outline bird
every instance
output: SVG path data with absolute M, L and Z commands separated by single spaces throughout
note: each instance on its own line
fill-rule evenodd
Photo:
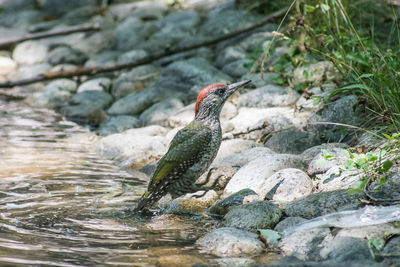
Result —
M 190 122 L 187 126 L 178 131 L 170 143 L 168 151 L 158 162 L 146 192 L 140 198 L 136 207 L 133 211 L 134 213 L 141 212 L 144 208 L 149 207 L 169 192 L 173 199 L 188 193 L 192 193 L 201 189 L 194 182 L 206 171 L 213 161 L 216 156 L 220 146 L 222 138 L 222 133 L 219 116 L 223 106 L 227 99 L 239 88 L 249 84 L 252 80 L 245 80 L 228 85 L 222 84 L 212 84 L 203 88 L 198 94 L 194 109 L 195 115 L 194 120 Z

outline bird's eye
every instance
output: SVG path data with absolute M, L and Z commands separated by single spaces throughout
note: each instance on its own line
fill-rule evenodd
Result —
M 222 88 L 220 88 L 216 90 L 215 93 L 220 96 L 222 96 L 224 93 L 224 89 Z

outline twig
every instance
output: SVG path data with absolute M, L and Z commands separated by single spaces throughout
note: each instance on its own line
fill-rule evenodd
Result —
M 175 49 L 166 49 L 163 51 L 152 55 L 140 60 L 110 66 L 86 68 L 82 67 L 73 70 L 67 71 L 50 72 L 44 73 L 36 77 L 25 79 L 0 83 L 0 88 L 8 88 L 19 85 L 24 85 L 36 82 L 62 78 L 69 78 L 78 76 L 91 75 L 107 72 L 111 72 L 127 68 L 130 68 L 150 63 L 161 58 L 206 46 L 211 46 L 241 34 L 249 32 L 265 24 L 271 20 L 284 14 L 287 9 L 281 9 L 267 16 L 262 20 L 254 24 L 236 31 L 226 34 L 216 38 L 189 45 L 173 48 Z
M 11 39 L 3 41 L 0 41 L 0 47 L 1 49 L 5 49 L 10 47 L 15 44 L 18 43 L 28 40 L 41 39 L 43 38 L 56 36 L 60 35 L 64 35 L 77 32 L 95 31 L 100 30 L 100 26 L 97 24 L 93 24 L 95 25 L 89 25 L 77 26 L 67 27 L 63 29 L 50 31 L 36 33 L 34 34 L 28 34 L 24 36 Z

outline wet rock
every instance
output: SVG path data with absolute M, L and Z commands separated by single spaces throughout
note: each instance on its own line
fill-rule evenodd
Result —
M 251 195 L 256 195 L 256 194 L 253 190 L 249 189 L 243 189 L 222 200 L 217 202 L 209 209 L 208 213 L 213 216 L 220 216 L 220 217 L 224 216 L 228 212 L 231 207 L 234 207 L 243 204 L 243 201 L 246 196 Z
M 117 51 L 105 51 L 103 52 L 102 52 L 90 57 L 89 60 L 86 61 L 84 66 L 86 67 L 111 66 L 116 64 L 117 59 L 120 55 L 121 53 Z
M 282 169 L 266 179 L 256 190 L 257 194 L 261 197 L 278 202 L 289 202 L 302 197 L 310 195 L 312 191 L 313 187 L 313 183 L 310 177 L 304 172 L 298 169 L 290 168 Z
M 144 23 L 141 19 L 131 16 L 126 18 L 123 22 L 118 25 L 116 29 L 117 49 L 123 51 L 127 51 L 133 49 L 140 43 L 147 39 L 148 36 L 150 36 L 151 32 L 147 23 Z
M 196 92 L 190 95 L 186 95 L 193 86 L 198 86 L 203 87 L 213 83 L 219 82 L 219 83 L 231 80 L 231 78 L 211 65 L 205 60 L 201 58 L 192 58 L 187 60 L 179 61 L 173 63 L 164 68 L 155 84 L 162 88 L 180 92 L 184 94 L 186 99 L 196 99 L 198 92 Z
M 315 176 L 320 180 L 317 186 L 317 191 L 321 191 L 324 192 L 337 190 L 344 189 L 348 189 L 353 188 L 354 183 L 362 179 L 363 174 L 357 171 L 352 171 L 344 170 L 344 168 L 339 166 L 334 166 L 324 173 Z
M 320 139 L 316 136 L 312 134 L 303 131 L 295 130 L 285 130 L 277 133 L 271 136 L 265 144 L 265 146 L 269 148 L 278 153 L 286 153 L 299 154 L 309 148 L 320 144 L 321 143 Z
M 212 231 L 199 239 L 196 242 L 197 245 L 201 246 L 202 250 L 206 252 L 217 256 L 224 257 L 242 257 L 245 255 L 250 255 L 254 256 L 260 254 L 264 250 L 264 246 L 256 234 L 250 232 L 229 227 L 224 227 Z
M 52 65 L 64 64 L 67 63 L 71 64 L 82 65 L 87 59 L 87 57 L 80 51 L 76 49 L 74 49 L 68 46 L 59 46 L 49 52 L 47 61 Z
M 228 227 L 233 227 L 250 231 L 255 232 L 259 229 L 270 229 L 274 227 L 279 221 L 282 215 L 282 213 L 278 206 L 270 202 L 264 201 L 257 201 L 259 202 L 254 202 L 230 208 L 228 212 L 224 217 L 222 224 Z
M 211 187 L 217 190 L 223 190 L 228 183 L 231 178 L 236 173 L 237 169 L 237 168 L 229 166 L 223 166 L 213 165 L 212 167 L 197 179 L 195 183 L 196 185 L 200 185 L 204 187 Z
M 164 255 L 159 257 L 157 261 L 157 266 L 162 267 L 182 267 L 198 265 L 202 266 L 202 265 L 207 263 L 202 259 L 192 255 L 179 254 L 175 255 Z
M 162 100 L 169 92 L 166 90 L 161 89 L 154 86 L 152 86 L 132 93 L 120 99 L 113 103 L 113 105 L 109 108 L 107 112 L 112 115 L 137 115 L 139 114 L 154 104 Z
M 249 59 L 239 59 L 241 60 L 234 61 L 223 66 L 222 71 L 234 78 L 238 79 L 239 78 L 249 72 L 250 68 L 252 65 L 252 63 L 254 62 Z
M 238 47 L 230 46 L 223 50 L 217 55 L 216 62 L 215 62 L 217 67 L 222 68 L 226 65 L 233 62 L 238 60 L 245 59 L 247 56 L 245 52 L 239 48 Z
M 288 204 L 285 209 L 285 213 L 289 216 L 299 216 L 308 219 L 314 218 L 323 215 L 333 212 L 345 210 L 356 209 L 362 205 L 358 198 L 363 197 L 361 193 L 354 194 L 350 194 L 345 190 L 340 190 L 338 191 L 324 192 L 316 193 L 300 199 L 298 199 Z
M 39 8 L 46 12 L 50 14 L 57 15 L 63 14 L 67 11 L 84 6 L 93 6 L 97 4 L 95 0 L 71 0 L 66 2 L 62 0 L 38 0 L 37 3 Z
M 261 157 L 271 155 L 276 153 L 270 149 L 265 147 L 254 147 L 244 150 L 240 151 L 236 153 L 231 153 L 228 155 L 224 157 L 220 156 L 217 156 L 212 165 L 213 166 L 232 166 L 238 168 L 239 168 L 251 161 Z M 239 140 L 241 139 L 236 139 Z
M 249 188 L 255 191 L 257 191 L 262 184 L 272 175 L 276 172 L 282 169 L 287 168 L 295 168 L 304 169 L 304 163 L 301 157 L 295 155 L 287 154 L 273 154 L 261 157 L 251 161 L 237 171 L 235 175 L 231 179 L 224 191 L 224 196 L 230 195 L 242 189 Z
M 46 86 L 42 92 L 38 92 L 33 95 L 33 104 L 40 107 L 45 107 L 54 108 L 62 106 L 66 104 L 72 96 L 73 92 L 76 90 L 77 86 L 76 82 L 68 79 L 60 79 L 51 82 Z
M 148 125 L 153 124 L 159 124 L 164 121 L 170 116 L 175 113 L 184 106 L 182 102 L 179 99 L 175 98 L 169 98 L 167 99 L 155 104 L 146 110 L 141 114 L 139 118 L 143 123 Z
M 95 106 L 101 109 L 105 108 L 111 103 L 113 99 L 111 95 L 103 91 L 99 91 L 92 90 L 88 91 L 84 91 L 76 94 L 71 98 L 70 103 L 70 104 L 75 105 L 82 105 Z
M 149 56 L 149 55 L 145 50 L 141 49 L 133 49 L 135 50 L 131 50 L 122 54 L 118 57 L 118 63 L 126 63 L 141 60 Z
M 337 74 L 337 72 L 331 62 L 321 61 L 323 62 L 319 62 L 303 67 L 299 67 L 295 69 L 293 74 L 294 76 L 292 80 L 293 84 L 308 83 L 319 83 L 325 80 L 330 80 L 334 79 Z
M 112 91 L 113 96 L 119 98 L 126 96 L 131 93 L 137 91 L 146 87 L 153 83 L 157 77 L 159 73 L 159 69 L 152 65 L 145 65 L 134 68 L 128 72 L 124 72 L 114 81 Z
M 101 107 L 94 105 L 90 105 L 86 104 L 82 104 L 69 106 L 66 106 L 61 109 L 60 113 L 68 119 L 77 123 L 83 125 L 89 124 L 97 126 L 105 120 L 106 116 L 104 112 L 101 108 Z
M 142 128 L 128 130 L 121 133 L 112 134 L 101 139 L 98 148 L 105 157 L 109 159 L 113 159 L 120 163 L 121 166 L 134 169 L 139 168 L 162 157 L 165 154 L 168 143 L 164 136 L 167 131 L 164 127 L 154 125 Z
M 357 126 L 361 123 L 363 115 L 362 112 L 361 107 L 357 108 L 358 100 L 357 96 L 353 95 L 349 95 L 341 98 L 319 111 L 315 114 L 309 119 L 307 128 L 312 131 L 319 135 L 326 140 L 330 142 L 337 142 L 348 141 L 351 137 L 356 131 L 352 129 L 341 126 L 327 125 L 322 124 L 320 125 L 312 124 L 318 122 L 330 122 L 346 124 Z
M 34 41 L 30 40 L 18 44 L 14 49 L 13 52 L 13 58 L 17 63 L 21 64 L 25 64 L 32 65 L 32 64 L 44 62 L 46 60 L 48 52 L 48 46 L 43 43 L 39 41 Z
M 274 230 L 282 233 L 285 230 L 300 223 L 307 221 L 307 220 L 301 217 L 287 217 L 278 223 L 274 228 Z
M 136 128 L 142 126 L 142 123 L 137 117 L 133 116 L 124 115 L 120 115 L 118 116 L 114 116 L 109 118 L 99 126 L 98 133 L 101 135 L 107 135 L 115 133 L 119 133 L 132 128 Z
M 79 93 L 85 91 L 103 91 L 108 92 L 110 88 L 111 84 L 111 80 L 109 78 L 103 77 L 99 77 L 101 78 L 96 78 L 83 82 L 78 88 L 77 92 Z
M 288 87 L 284 88 L 276 85 L 266 85 L 268 86 L 261 87 L 247 92 L 243 94 L 238 98 L 238 102 L 239 106 L 252 107 L 256 107 L 263 108 L 277 106 L 288 106 L 294 104 L 297 99 L 298 99 L 299 95 L 297 92 Z
M 340 151 L 336 151 L 336 149 L 345 149 L 349 146 L 347 144 L 343 143 L 323 143 L 325 144 L 318 145 L 307 149 L 301 153 L 301 156 L 306 160 L 304 161 L 310 162 L 317 156 L 322 155 L 322 150 L 327 150 L 328 152 L 331 151 L 335 153 Z
M 338 148 L 334 145 L 332 146 L 327 146 L 325 150 L 328 155 L 332 156 L 332 157 L 325 159 L 325 157 L 322 153 L 322 151 L 314 156 L 314 157 L 309 164 L 308 168 L 307 173 L 312 176 L 318 174 L 324 173 L 326 172 L 333 167 L 337 166 L 342 167 L 348 158 L 345 155 L 342 148 Z M 315 152 L 319 150 L 315 149 Z
M 15 71 L 15 70 L 17 67 L 17 63 L 10 58 L 5 56 L 0 56 L 0 75 L 8 74 L 9 73 Z
M 196 214 L 203 213 L 205 209 L 211 206 L 218 198 L 218 194 L 213 190 L 206 191 L 200 191 L 184 195 L 169 202 L 165 202 L 160 205 L 160 207 L 165 213 L 184 214 Z M 162 200 L 159 201 L 162 202 Z

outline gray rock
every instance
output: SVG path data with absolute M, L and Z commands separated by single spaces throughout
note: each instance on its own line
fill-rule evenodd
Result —
M 168 142 L 164 136 L 167 131 L 164 127 L 154 125 L 142 128 L 132 129 L 120 133 L 112 134 L 102 138 L 98 146 L 98 148 L 104 157 L 115 160 L 120 163 L 121 166 L 131 169 L 137 169 L 153 161 L 162 157 L 165 153 L 167 148 Z
M 101 31 L 93 33 L 88 36 L 84 34 L 82 35 L 78 35 L 75 41 L 69 34 L 68 37 L 72 40 L 64 39 L 64 43 L 68 44 L 72 47 L 81 51 L 86 55 L 90 55 L 90 59 L 84 66 L 103 66 L 106 64 L 110 65 L 115 63 L 120 53 L 111 53 L 114 51 L 104 51 L 110 49 L 114 47 L 116 42 L 116 34 L 113 27 L 112 29 L 105 29 Z M 99 23 L 103 27 L 103 22 Z M 101 54 L 98 56 L 95 54 Z M 92 57 L 95 55 L 95 58 Z M 101 64 L 102 61 L 104 64 Z M 110 63 L 107 62 L 110 61 Z
M 287 217 L 278 223 L 274 228 L 274 230 L 282 233 L 285 230 L 291 227 L 301 223 L 307 221 L 307 220 L 301 217 Z
M 305 160 L 305 161 L 309 162 L 315 158 L 317 156 L 321 155 L 322 150 L 333 151 L 335 154 L 336 150 L 336 149 L 343 148 L 341 149 L 345 149 L 349 146 L 347 144 L 343 143 L 323 143 L 325 144 L 318 145 L 307 149 L 301 153 L 301 155 Z
M 277 133 L 271 136 L 265 144 L 265 146 L 269 148 L 278 153 L 286 153 L 299 154 L 309 148 L 320 144 L 321 143 L 320 139 L 316 136 L 312 134 L 305 132 L 297 130 L 285 130 Z
M 107 107 L 111 103 L 113 99 L 111 95 L 103 91 L 99 91 L 91 90 L 89 91 L 84 91 L 76 94 L 71 98 L 70 103 L 70 104 L 75 105 L 82 105 L 95 106 L 101 109 L 103 109 Z
M 115 116 L 108 118 L 105 122 L 101 124 L 97 132 L 101 135 L 107 135 L 115 133 L 119 133 L 132 128 L 136 128 L 142 126 L 141 122 L 137 117 L 125 115 L 118 115 L 120 116 Z
M 119 98 L 126 96 L 131 93 L 147 87 L 153 83 L 158 76 L 159 72 L 159 69 L 152 65 L 145 65 L 134 68 L 128 72 L 124 72 L 114 81 L 112 91 L 113 96 Z
M 340 142 L 348 140 L 356 133 L 356 130 L 349 128 L 341 126 L 327 125 L 321 124 L 314 124 L 320 122 L 329 122 L 347 124 L 357 126 L 359 126 L 362 120 L 363 115 L 361 111 L 361 108 L 357 108 L 358 100 L 357 96 L 353 95 L 349 95 L 341 98 L 336 101 L 331 103 L 326 107 L 319 111 L 310 118 L 307 127 L 312 131 L 318 134 L 326 140 L 330 142 Z
M 93 125 L 98 125 L 104 121 L 106 117 L 106 116 L 103 110 L 99 107 L 95 105 L 90 105 L 86 104 L 82 104 L 69 106 L 66 106 L 61 109 L 60 113 L 67 118 L 67 119 L 82 125 L 90 124 Z
M 71 64 L 82 65 L 87 59 L 86 55 L 85 55 L 80 51 L 76 49 L 74 49 L 68 46 L 60 46 L 50 51 L 50 52 L 47 57 L 49 58 L 47 60 L 50 64 L 55 65 L 68 63 Z
M 399 199 L 400 197 L 400 173 L 389 173 L 385 176 L 387 177 L 387 181 L 377 189 L 375 188 L 379 185 L 379 181 L 376 181 L 372 183 L 371 184 L 368 188 L 370 192 L 371 195 L 379 199 Z
M 48 53 L 48 46 L 42 42 L 33 40 L 29 40 L 18 44 L 14 49 L 13 52 L 13 59 L 20 64 L 25 64 L 32 65 L 36 63 L 40 63 L 45 61 L 47 57 Z
M 218 162 L 224 158 L 240 152 L 243 151 L 259 146 L 256 142 L 248 140 L 237 139 L 233 139 L 231 140 L 226 140 L 222 141 L 220 148 L 214 162 Z
M 259 254 L 264 251 L 264 246 L 256 234 L 250 232 L 229 227 L 222 227 L 224 228 L 219 228 L 207 234 L 196 241 L 196 244 L 200 246 L 203 251 L 217 256 L 224 257 L 233 257 L 249 255 L 254 256 Z
M 398 236 L 390 239 L 386 244 L 382 251 L 382 254 L 387 255 L 393 255 L 393 257 L 388 257 L 384 259 L 383 264 L 385 266 L 396 266 L 400 260 L 400 254 L 399 256 L 400 246 L 400 237 Z
M 310 195 L 313 189 L 313 183 L 310 177 L 304 172 L 298 169 L 291 168 L 287 168 L 279 171 L 269 177 L 257 188 L 256 192 L 260 197 L 265 198 L 272 200 L 276 202 L 289 202 L 302 197 Z
M 301 199 L 296 200 L 288 204 L 285 209 L 285 213 L 289 216 L 299 216 L 308 219 L 314 218 L 323 215 L 333 212 L 345 210 L 356 209 L 363 204 L 358 200 L 363 195 L 360 193 L 354 194 L 350 194 L 345 190 L 338 190 L 340 191 L 324 192 L 316 193 L 308 196 Z
M 151 32 L 148 24 L 143 22 L 138 17 L 130 16 L 125 19 L 122 23 L 117 26 L 116 31 L 117 45 L 117 49 L 122 51 L 126 51 L 134 49 L 137 45 L 145 40 L 150 36 Z
M 321 256 L 325 259 L 333 259 L 337 262 L 341 262 L 361 260 L 369 259 L 372 260 L 372 258 L 368 246 L 368 241 L 364 239 L 351 237 L 336 237 L 331 241 L 326 243 L 320 252 Z
M 137 115 L 139 114 L 154 104 L 161 101 L 166 95 L 170 94 L 170 91 L 161 89 L 154 86 L 151 86 L 132 93 L 120 99 L 113 103 L 113 105 L 109 108 L 107 112 L 112 115 Z
M 251 195 L 256 195 L 256 194 L 253 190 L 249 189 L 243 189 L 222 200 L 217 202 L 209 209 L 208 214 L 215 216 L 221 217 L 228 213 L 229 209 L 236 206 L 243 204 L 243 201 L 246 196 Z
M 218 53 L 215 63 L 217 67 L 222 68 L 226 65 L 233 62 L 241 59 L 245 59 L 247 57 L 246 53 L 239 48 L 238 47 L 230 46 Z
M 141 60 L 149 56 L 149 55 L 145 50 L 141 49 L 133 49 L 135 50 L 131 50 L 122 54 L 118 57 L 118 63 L 126 63 Z
M 274 37 L 273 33 L 269 31 L 260 31 L 262 32 L 257 32 L 250 35 L 239 43 L 238 46 L 245 51 L 249 53 L 253 53 L 260 50 L 260 48 L 264 49 L 267 48 L 267 47 L 269 43 Z
M 168 9 L 167 4 L 163 1 L 149 2 L 147 1 L 133 2 L 119 1 L 109 6 L 110 11 L 113 16 L 119 21 L 125 18 L 130 15 L 136 16 L 142 19 L 160 19 L 163 15 Z
M 101 78 L 96 78 L 83 82 L 78 88 L 77 92 L 79 93 L 85 91 L 103 91 L 108 92 L 110 88 L 111 84 L 111 80 L 109 78 L 103 77 L 99 77 Z
M 182 102 L 179 99 L 175 98 L 169 98 L 167 99 L 155 104 L 143 112 L 139 117 L 142 122 L 147 125 L 154 124 L 159 124 L 164 121 L 168 119 L 168 117 L 175 113 L 184 106 Z
M 343 152 L 343 149 L 335 146 L 327 146 L 325 150 L 326 150 L 328 155 L 332 156 L 334 156 L 329 158 L 325 159 L 325 157 L 322 153 L 322 150 L 320 149 L 320 153 L 316 154 L 309 164 L 308 168 L 307 173 L 312 176 L 318 174 L 324 173 L 326 172 L 333 167 L 337 166 L 342 167 L 344 164 L 348 159 Z M 315 152 L 319 149 L 314 149 L 316 150 Z
M 282 215 L 282 213 L 278 206 L 270 202 L 264 201 L 257 201 L 259 202 L 254 202 L 230 208 L 228 212 L 224 217 L 222 224 L 227 227 L 234 227 L 250 231 L 255 232 L 259 229 L 270 229 L 274 227 L 279 221 Z
M 276 172 L 282 169 L 287 168 L 296 168 L 303 169 L 305 168 L 303 160 L 299 157 L 295 155 L 285 154 L 273 154 L 261 157 L 251 161 L 237 171 L 235 175 L 231 179 L 224 191 L 224 196 L 228 196 L 236 192 L 246 188 L 249 188 L 255 191 L 257 191 L 262 184 L 272 175 Z
M 198 92 L 191 95 L 187 95 L 192 86 L 198 86 L 203 87 L 216 82 L 223 82 L 228 81 L 232 78 L 224 74 L 211 65 L 205 60 L 201 58 L 192 58 L 188 60 L 178 61 L 173 63 L 164 68 L 155 84 L 161 88 L 177 91 L 183 93 L 185 99 L 194 100 L 197 96 Z
M 247 73 L 252 65 L 252 61 L 249 59 L 240 59 L 227 64 L 223 66 L 222 71 L 233 77 L 237 79 L 241 77 Z
M 255 159 L 273 154 L 277 154 L 275 152 L 268 148 L 264 147 L 253 147 L 236 153 L 232 153 L 224 157 L 220 156 L 217 156 L 212 165 L 212 166 L 216 165 L 225 166 L 232 166 L 238 168 L 242 167 L 243 166 L 249 162 Z M 241 139 L 237 139 L 235 140 L 239 140 Z
M 311 64 L 309 66 L 305 66 L 299 67 L 294 70 L 293 77 L 293 81 L 292 79 L 293 84 L 308 83 L 319 83 L 325 80 L 331 80 L 337 76 L 337 72 L 331 62 L 322 61 L 317 63 Z
M 119 57 L 121 53 L 117 51 L 105 51 L 90 57 L 89 60 L 86 61 L 84 66 L 87 67 L 109 66 L 115 65 L 118 57 Z
M 293 105 L 296 101 L 299 96 L 300 95 L 289 87 L 284 88 L 276 85 L 268 85 L 263 87 L 251 90 L 243 94 L 238 98 L 238 102 L 239 106 L 264 108 L 278 106 L 286 106 Z
M 63 14 L 67 11 L 84 6 L 93 6 L 97 4 L 96 0 L 70 0 L 66 2 L 67 1 L 59 0 L 37 0 L 38 7 L 47 13 L 55 15 L 58 15 Z
M 68 79 L 60 79 L 51 82 L 46 86 L 42 92 L 35 93 L 33 96 L 35 105 L 41 107 L 57 108 L 66 104 L 72 96 L 73 92 L 76 90 L 77 86 L 76 82 Z
M 229 181 L 237 171 L 237 168 L 229 166 L 223 166 L 213 165 L 210 169 L 198 178 L 195 183 L 196 185 L 206 187 L 211 187 L 217 190 L 221 190 L 225 188 L 225 187 Z

